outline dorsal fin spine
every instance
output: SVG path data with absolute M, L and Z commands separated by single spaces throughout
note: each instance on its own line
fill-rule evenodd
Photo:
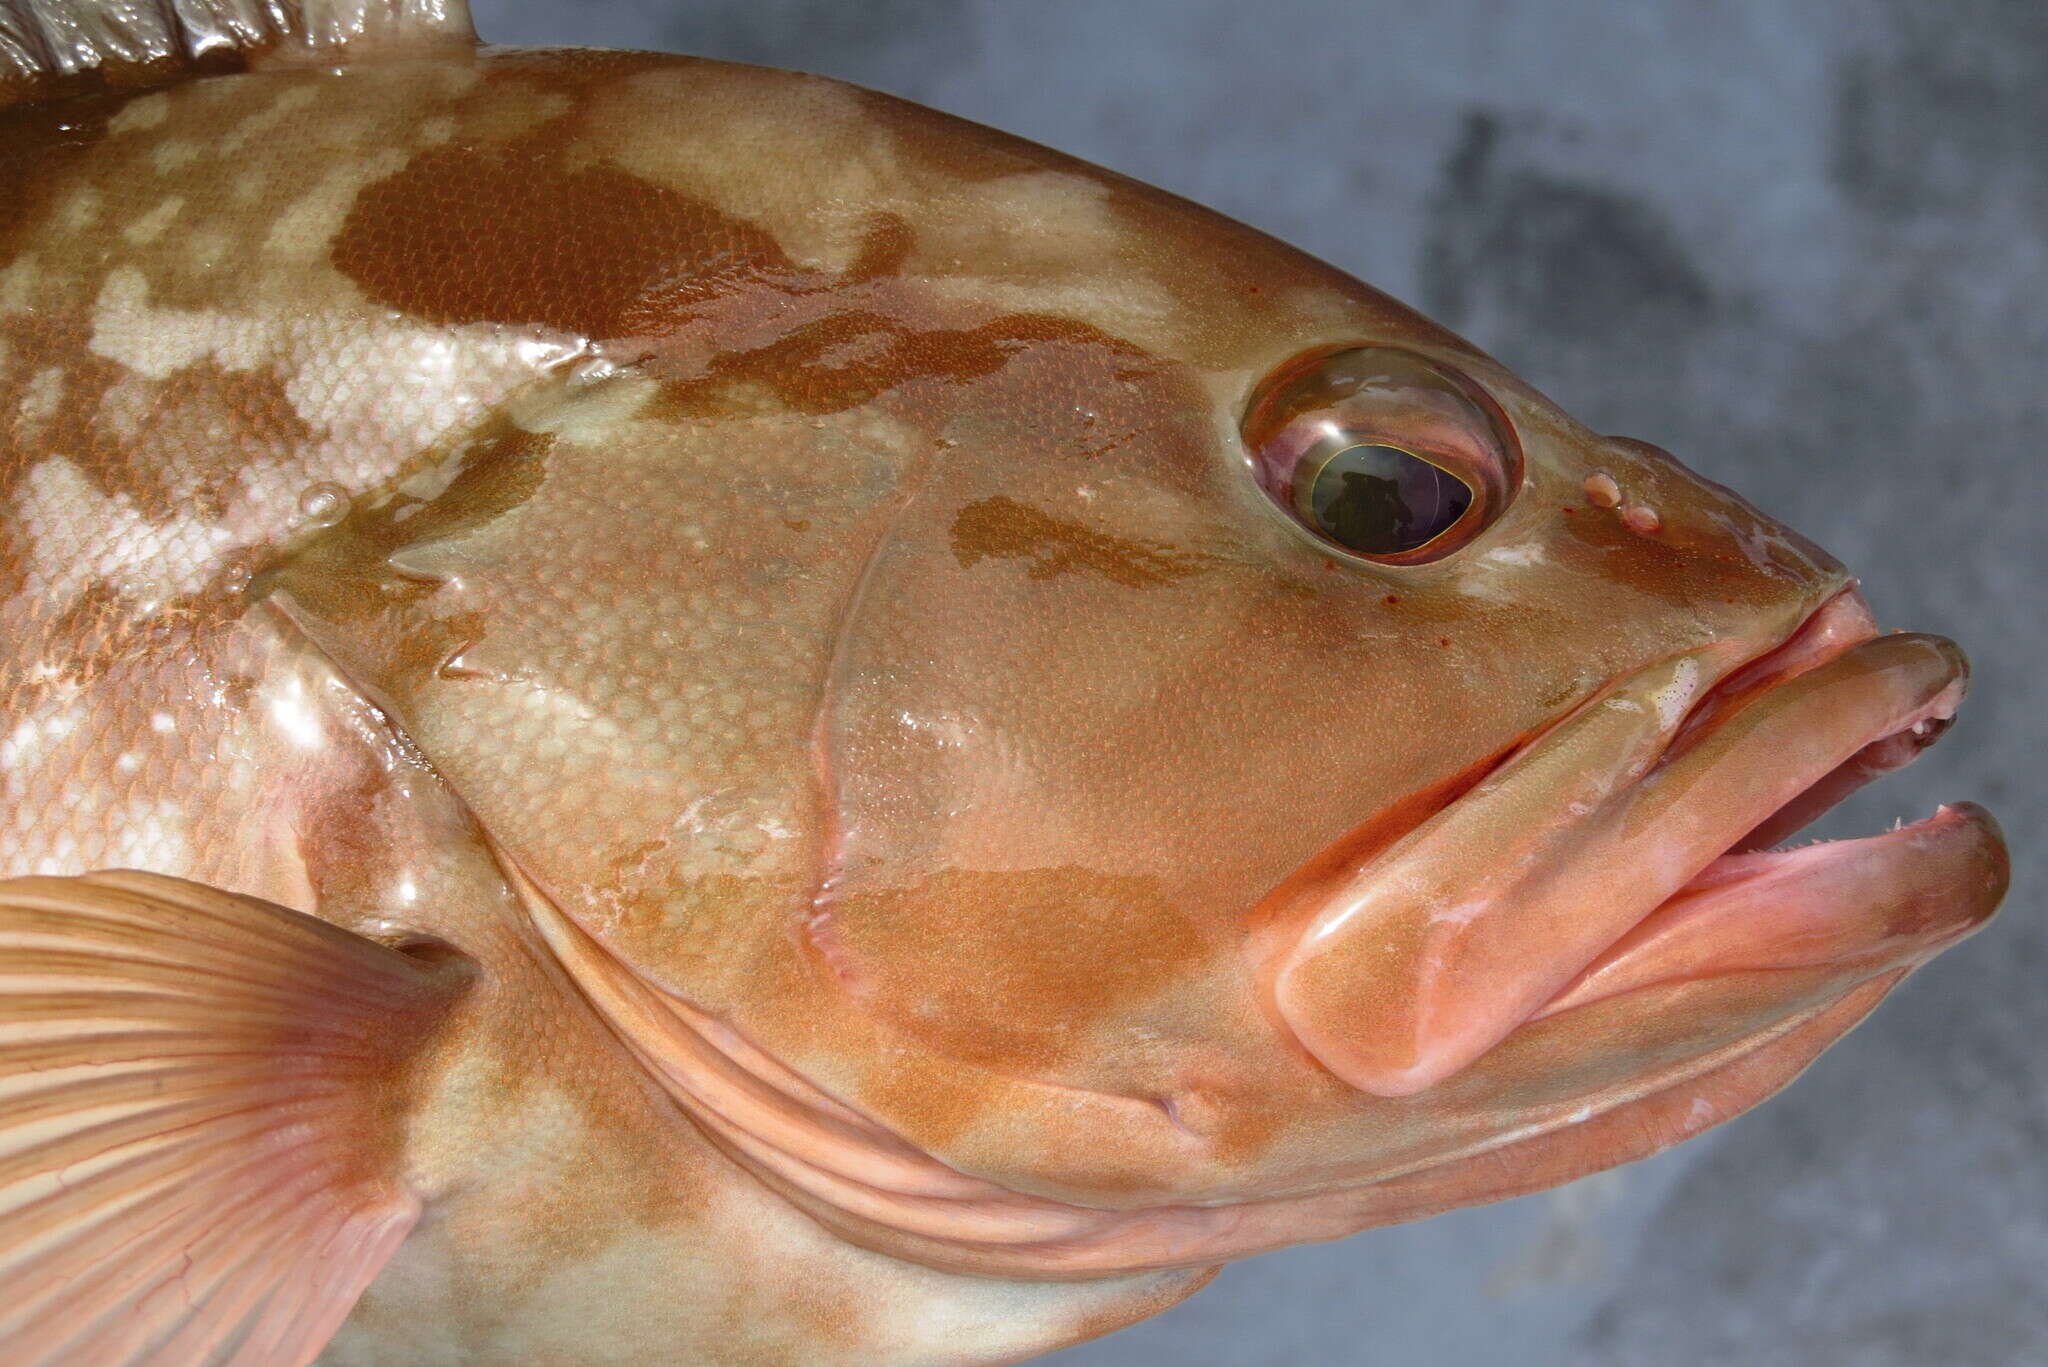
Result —
M 0 0 L 0 106 L 100 86 L 156 85 L 193 74 L 239 69 L 258 57 L 333 59 L 370 50 L 474 45 L 467 0 Z

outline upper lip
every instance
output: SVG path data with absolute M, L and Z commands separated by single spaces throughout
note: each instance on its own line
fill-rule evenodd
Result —
M 1513 754 L 1473 788 L 1391 843 L 1352 860 L 1318 859 L 1318 877 L 1283 889 L 1293 908 L 1263 976 L 1273 1014 L 1315 1058 L 1354 1086 L 1386 1097 L 1419 1093 L 1469 1065 L 1528 1021 L 1659 981 L 1809 963 L 1818 955 L 1867 976 L 1929 954 L 1982 922 L 2004 891 L 2005 855 L 1994 825 L 1977 807 L 1955 807 L 1894 835 L 1793 854 L 1728 854 L 1753 834 L 1778 838 L 1781 811 L 1812 817 L 1801 795 L 1839 796 L 1861 778 L 1899 764 L 1960 701 L 1968 671 L 1962 653 L 1944 638 L 1902 633 L 1880 636 L 1852 591 L 1828 601 L 1779 647 L 1730 670 L 1726 644 L 1665 658 L 1612 685 Z M 1774 916 L 1772 899 L 1797 901 L 1798 915 Z

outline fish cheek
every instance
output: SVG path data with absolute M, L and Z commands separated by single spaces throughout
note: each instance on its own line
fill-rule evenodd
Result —
M 1120 847 L 1117 815 L 1067 781 L 1077 768 L 1102 769 L 1121 726 L 1147 727 L 1185 639 L 1215 635 L 1213 582 L 1237 578 L 1234 552 L 1195 493 L 1207 475 L 1172 459 L 1199 431 L 1200 408 L 1173 379 L 1142 374 L 1126 350 L 1057 338 L 1022 348 L 999 370 L 955 388 L 948 454 L 906 505 L 870 564 L 844 624 L 821 736 L 833 825 L 810 942 L 863 1006 L 950 1056 L 1005 1070 L 1085 1076 L 1105 1023 L 1173 996 L 1223 957 L 1224 946 L 1179 906 L 1147 860 Z
M 1321 557 L 1269 515 L 1230 452 L 1216 448 L 1210 414 L 1166 373 L 1091 387 L 1082 406 L 1042 401 L 1054 383 L 1076 388 L 1074 357 L 1015 362 L 988 380 L 954 428 L 955 454 L 910 501 L 872 561 L 844 627 L 820 741 L 833 826 L 808 941 L 822 963 L 867 1010 L 955 1059 L 1128 1095 L 1169 1095 L 1191 1084 L 1189 1059 L 1249 1088 L 1294 1065 L 1258 1013 L 1241 951 L 1246 913 L 1277 880 L 1425 773 L 1461 771 L 1489 742 L 1486 721 L 1451 687 L 1454 655 L 1416 627 L 1416 609 L 1386 606 L 1381 581 Z M 981 421 L 980 404 L 997 413 L 1032 412 L 1033 423 Z
M 951 1057 L 984 1066 L 1040 1073 L 1080 1065 L 1094 1046 L 1091 1025 L 1165 991 L 1201 969 L 1206 940 L 1192 920 L 1165 899 L 1158 880 L 1072 866 L 1012 871 L 945 869 L 913 886 L 852 895 L 835 905 L 829 930 L 858 990 L 892 1020 Z

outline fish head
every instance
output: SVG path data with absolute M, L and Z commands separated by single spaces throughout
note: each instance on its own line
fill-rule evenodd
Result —
M 1071 1277 L 1206 1262 L 1532 1190 L 1651 1152 L 1739 1112 L 1784 1084 L 1914 966 L 1983 922 L 2004 891 L 2005 853 L 1988 815 L 1964 805 L 1870 840 L 1771 850 L 1841 793 L 1913 756 L 1954 715 L 1966 668 L 1950 642 L 1877 630 L 1846 569 L 1800 535 L 1649 443 L 1595 434 L 1475 347 L 1375 290 L 1259 232 L 1152 188 L 974 125 L 826 82 L 671 58 L 599 64 L 519 54 L 484 59 L 480 100 L 547 73 L 550 116 L 532 130 L 495 112 L 362 191 L 332 253 L 363 297 L 430 325 L 547 323 L 601 362 L 506 417 L 509 427 L 321 533 L 268 580 L 281 606 L 386 708 L 478 815 L 571 974 L 715 1140 L 817 1216 L 868 1246 L 954 1268 Z
M 1118 197 L 1151 283 L 1163 254 L 1186 276 L 1179 333 L 1162 341 L 1018 325 L 1002 369 L 944 392 L 938 452 L 865 562 L 842 619 L 813 743 L 828 819 L 801 945 L 823 975 L 899 1042 L 1041 1091 L 1042 1108 L 898 1098 L 890 1124 L 1004 1184 L 1082 1202 L 1250 1201 L 1282 1193 L 1428 1190 L 1400 1215 L 1509 1194 L 1647 1153 L 1737 1113 L 1787 1080 L 1909 968 L 1979 925 L 2003 891 L 2005 856 L 1987 816 L 1962 806 L 1885 836 L 1782 853 L 1767 850 L 1853 786 L 1914 756 L 1952 717 L 1967 670 L 1953 645 L 1925 635 L 1880 635 L 1846 568 L 1794 531 L 1650 443 L 1595 434 L 1487 356 L 1406 308 L 1262 235 L 1150 193 Z

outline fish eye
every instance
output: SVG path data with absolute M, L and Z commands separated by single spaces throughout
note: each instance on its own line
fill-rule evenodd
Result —
M 1478 385 L 1447 367 L 1394 347 L 1356 347 L 1312 353 L 1287 364 L 1258 387 L 1242 428 L 1256 479 L 1282 511 L 1320 540 L 1354 557 L 1382 564 L 1420 564 L 1444 558 L 1465 545 L 1500 514 L 1520 481 L 1519 453 L 1505 417 Z

